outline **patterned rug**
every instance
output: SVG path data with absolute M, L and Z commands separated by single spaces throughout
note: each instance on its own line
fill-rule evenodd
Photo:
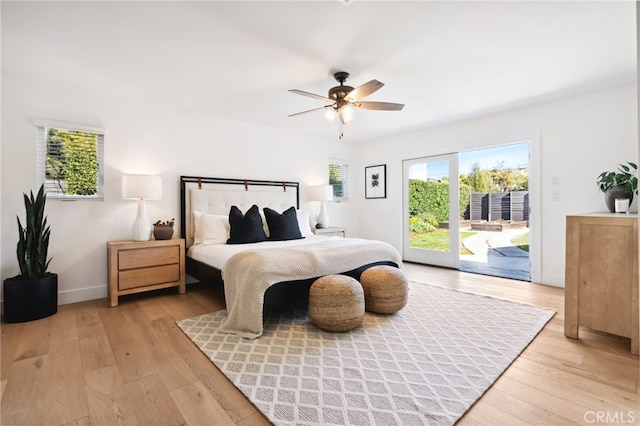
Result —
M 366 313 L 362 326 L 345 333 L 325 332 L 315 327 L 308 318 L 306 306 L 300 305 L 272 313 L 266 319 L 263 337 L 250 340 L 217 331 L 226 314 L 225 310 L 176 322 L 182 330 L 270 421 L 278 425 L 450 425 L 456 422 L 518 356 L 556 312 L 513 302 L 411 282 L 408 305 L 399 312 L 389 316 Z

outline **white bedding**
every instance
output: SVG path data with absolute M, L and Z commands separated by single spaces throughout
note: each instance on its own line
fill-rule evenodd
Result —
M 233 255 L 242 251 L 264 248 L 274 248 L 293 247 L 317 243 L 321 241 L 336 240 L 342 237 L 332 237 L 317 235 L 312 235 L 303 239 L 283 241 L 266 241 L 257 243 L 245 244 L 213 244 L 209 245 L 197 244 L 192 245 L 187 252 L 187 256 L 223 271 L 225 262 Z
M 247 338 L 255 338 L 261 336 L 263 329 L 262 309 L 265 291 L 271 286 L 279 282 L 309 279 L 326 275 L 347 272 L 368 264 L 381 261 L 390 261 L 401 267 L 401 257 L 395 248 L 384 242 L 351 238 L 315 236 L 298 240 L 232 245 L 194 245 L 189 250 L 189 256 L 222 270 L 228 315 L 220 330 Z

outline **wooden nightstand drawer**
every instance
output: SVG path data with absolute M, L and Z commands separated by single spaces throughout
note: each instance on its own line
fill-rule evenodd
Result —
M 139 249 L 122 250 L 118 252 L 119 271 L 138 268 L 143 268 L 151 266 L 173 264 L 178 264 L 180 260 L 180 249 L 176 246 L 170 247 L 163 247 Z
M 171 265 L 152 267 L 122 271 L 119 274 L 118 290 L 123 290 L 153 285 L 178 281 L 180 278 L 180 269 L 178 264 Z
M 171 287 L 178 287 L 180 294 L 185 293 L 186 289 L 185 282 L 185 239 L 171 239 L 169 240 L 132 241 L 113 241 L 107 243 L 109 299 L 112 307 L 118 306 L 118 296 L 126 295 Z

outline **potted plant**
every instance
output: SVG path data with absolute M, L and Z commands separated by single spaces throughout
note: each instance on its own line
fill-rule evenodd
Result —
M 596 181 L 601 191 L 605 193 L 605 201 L 610 212 L 615 213 L 615 199 L 629 199 L 629 204 L 632 204 L 634 193 L 638 194 L 637 164 L 628 161 L 626 164 L 619 164 L 617 170 L 604 172 L 599 175 Z
M 29 196 L 23 193 L 26 212 L 25 227 L 17 216 L 19 239 L 17 246 L 17 257 L 21 274 L 4 280 L 4 322 L 26 322 L 50 316 L 57 313 L 58 275 L 47 271 L 50 261 L 47 257 L 50 234 L 50 228 L 47 224 L 47 219 L 44 215 L 46 197 L 43 184 L 35 198 L 32 191 Z
M 167 240 L 172 238 L 173 234 L 173 229 L 175 218 L 174 218 L 169 221 L 162 221 L 158 220 L 153 224 L 154 228 L 153 235 L 156 240 Z

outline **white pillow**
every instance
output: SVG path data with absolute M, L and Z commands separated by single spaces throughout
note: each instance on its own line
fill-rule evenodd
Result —
M 202 242 L 202 231 L 201 218 L 202 214 L 200 211 L 194 210 L 193 209 L 193 214 L 194 236 L 194 244 L 201 244 Z
M 314 235 L 311 229 L 310 220 L 310 215 L 308 211 L 301 210 L 297 210 L 297 219 L 302 236 L 305 237 L 313 236 Z
M 194 243 L 206 245 L 217 244 L 226 244 L 227 241 L 230 235 L 230 226 L 228 216 L 224 215 L 217 215 L 196 211 L 194 209 L 194 223 L 195 227 L 194 238 Z
M 260 211 L 260 214 L 263 226 L 263 229 L 267 238 L 269 238 L 270 234 L 270 230 L 269 230 L 267 221 L 263 211 Z

